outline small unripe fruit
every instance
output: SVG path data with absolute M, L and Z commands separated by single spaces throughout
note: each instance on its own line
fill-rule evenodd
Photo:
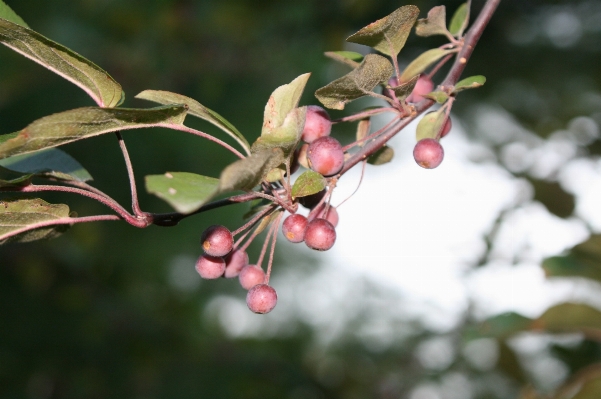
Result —
M 420 101 L 424 100 L 426 94 L 430 93 L 434 88 L 434 84 L 432 80 L 426 75 L 421 75 L 418 79 L 411 94 L 407 98 L 407 102 L 416 103 L 420 102 Z
M 198 259 L 195 266 L 196 270 L 202 278 L 207 279 L 216 279 L 222 276 L 226 268 L 225 261 L 220 257 L 214 257 L 206 255 L 201 255 Z
M 270 286 L 265 284 L 261 284 L 253 287 L 248 291 L 246 299 L 247 305 L 251 311 L 255 313 L 262 314 L 269 313 L 276 306 L 277 302 L 277 294 L 275 290 Z
M 295 243 L 303 242 L 304 238 L 305 232 L 308 222 L 306 217 L 302 215 L 298 214 L 292 214 L 287 217 L 284 221 L 282 225 L 282 231 L 284 235 L 290 242 Z
M 320 208 L 316 210 L 309 215 L 310 221 L 316 218 L 320 218 L 325 219 L 331 223 L 335 227 L 337 227 L 339 220 L 339 216 L 337 211 L 335 207 L 331 205 L 328 207 L 327 214 L 326 211 L 326 204 L 324 203 L 318 207 Z
M 302 197 L 298 198 L 298 202 L 304 207 L 310 209 L 311 209 L 318 205 L 325 195 L 326 195 L 327 191 L 328 190 L 324 189 L 323 190 L 317 193 Z
M 260 284 L 264 283 L 265 279 L 265 274 L 262 268 L 261 268 L 256 265 L 247 265 L 240 271 L 239 276 L 239 281 L 241 285 L 244 289 L 248 290 L 254 286 Z
M 226 227 L 219 225 L 212 225 L 204 231 L 201 237 L 201 244 L 205 253 L 206 254 L 212 256 L 225 256 L 232 250 L 233 244 L 233 237 L 230 231 Z
M 228 254 L 224 259 L 226 266 L 224 276 L 227 278 L 233 278 L 238 276 L 240 272 L 244 267 L 248 265 L 249 259 L 247 252 L 239 249 L 236 249 Z
M 309 146 L 307 154 L 308 154 L 308 162 L 311 169 L 325 176 L 332 176 L 340 172 L 344 164 L 344 154 L 340 142 L 334 138 L 327 136 L 313 141 Z
M 320 251 L 324 251 L 330 249 L 334 244 L 336 240 L 336 234 L 334 226 L 327 220 L 320 218 L 316 218 L 308 223 L 305 233 L 305 242 L 308 247 Z
M 301 138 L 305 143 L 310 143 L 321 137 L 327 136 L 330 134 L 332 122 L 326 110 L 319 106 L 313 105 L 307 106 L 305 123 Z
M 419 141 L 414 148 L 413 153 L 414 158 L 417 164 L 422 167 L 428 169 L 433 169 L 440 165 L 444 157 L 444 152 L 443 148 L 437 140 L 428 138 Z

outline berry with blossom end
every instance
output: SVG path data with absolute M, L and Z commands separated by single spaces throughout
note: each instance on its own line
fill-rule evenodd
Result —
M 248 290 L 254 286 L 260 284 L 264 283 L 265 279 L 265 274 L 262 268 L 256 265 L 246 265 L 240 272 L 238 276 L 240 284 L 244 289 Z
M 326 177 L 336 175 L 342 168 L 344 164 L 344 154 L 340 142 L 334 138 L 329 136 L 325 136 L 317 139 L 310 144 L 307 152 L 308 162 L 311 169 Z
M 277 294 L 275 290 L 270 286 L 266 284 L 260 284 L 253 287 L 248 291 L 246 299 L 247 305 L 251 311 L 255 313 L 262 314 L 268 313 L 273 310 L 277 303 Z
M 328 136 L 330 135 L 332 122 L 329 115 L 325 109 L 316 105 L 307 105 L 305 123 L 301 138 L 305 143 L 310 143 L 321 137 Z
M 305 232 L 308 222 L 306 217 L 302 215 L 298 214 L 292 214 L 287 217 L 284 221 L 282 225 L 282 231 L 284 235 L 290 242 L 295 243 L 303 242 L 304 238 Z
M 308 223 L 305 233 L 305 243 L 309 248 L 321 251 L 329 250 L 334 244 L 336 240 L 336 232 L 334 227 L 327 219 L 317 218 Z
M 433 169 L 440 165 L 444 157 L 444 152 L 443 148 L 437 140 L 431 138 L 427 138 L 419 141 L 414 148 L 413 153 L 414 158 L 417 164 L 422 167 L 428 169 Z
M 216 279 L 222 276 L 226 268 L 226 265 L 224 259 L 220 257 L 207 256 L 206 254 L 199 257 L 197 261 L 195 266 L 196 270 L 202 278 L 207 279 Z
M 219 225 L 212 225 L 204 231 L 201 237 L 201 244 L 205 253 L 210 256 L 218 257 L 227 255 L 233 249 L 233 237 L 231 232 L 226 227 Z

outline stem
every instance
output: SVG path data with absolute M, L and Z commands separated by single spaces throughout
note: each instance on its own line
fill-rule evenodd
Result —
M 276 243 L 279 230 L 280 223 L 283 213 L 276 218 L 273 227 L 273 235 L 270 254 L 265 280 L 265 284 L 269 284 L 270 275 L 272 270 L 273 261 Z
M 245 159 L 245 156 L 228 144 L 219 139 L 215 138 L 215 137 L 201 131 L 187 127 L 187 126 L 175 124 L 157 124 L 156 126 L 169 128 L 170 129 L 177 130 L 193 134 L 204 138 L 208 140 L 216 143 L 227 149 L 235 155 L 241 159 Z
M 386 112 L 398 112 L 397 108 L 389 107 L 383 107 L 381 108 L 373 109 L 365 111 L 352 115 L 333 120 L 332 122 L 333 124 L 337 123 L 354 121 L 364 119 L 369 116 L 371 116 Z
M 268 244 L 271 239 L 272 234 L 274 229 L 277 224 L 273 223 L 269 228 L 266 238 L 263 244 L 263 245 L 259 258 L 257 262 L 257 266 L 261 268 L 261 265 L 264 258 L 265 254 L 266 253 Z M 281 215 L 276 218 L 278 222 Z
M 352 148 L 358 145 L 362 142 L 365 142 L 377 136 L 390 127 L 390 125 L 399 120 L 400 118 L 399 116 L 395 116 L 394 118 L 383 127 L 375 132 L 367 136 L 362 139 L 358 140 L 343 147 L 342 149 L 345 153 L 348 149 Z
M 128 151 L 122 136 L 120 132 L 115 132 L 118 140 L 119 144 L 126 166 L 129 181 L 130 185 L 132 202 L 132 209 L 135 215 L 139 217 L 146 215 L 140 208 L 138 199 L 137 190 L 133 168 L 131 160 L 129 156 Z
M 232 236 L 235 236 L 239 234 L 247 229 L 251 228 L 255 223 L 267 214 L 269 213 L 275 209 L 275 205 L 272 205 L 254 215 L 252 219 L 248 222 L 236 230 L 232 232 Z

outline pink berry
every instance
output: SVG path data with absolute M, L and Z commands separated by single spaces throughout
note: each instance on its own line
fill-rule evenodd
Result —
M 247 305 L 252 312 L 262 314 L 268 313 L 273 310 L 277 303 L 277 294 L 275 290 L 271 286 L 264 284 L 260 284 L 253 287 L 248 291 L 246 299 Z
M 334 244 L 336 240 L 336 234 L 334 226 L 327 220 L 320 218 L 316 218 L 308 223 L 305 233 L 305 242 L 308 247 L 320 251 L 324 251 L 330 249 Z
M 226 227 L 219 225 L 212 225 L 204 231 L 201 237 L 201 244 L 205 253 L 206 254 L 212 256 L 225 256 L 232 250 L 233 244 L 233 237 L 230 231 Z
M 327 214 L 326 211 L 326 205 L 327 204 L 323 203 L 313 212 L 309 216 L 309 220 L 312 220 L 316 218 L 320 218 L 325 219 L 331 223 L 335 227 L 337 227 L 339 220 L 339 216 L 337 211 L 335 207 L 331 205 L 328 207 Z
M 305 232 L 308 222 L 306 217 L 302 215 L 298 214 L 292 214 L 285 219 L 282 225 L 282 231 L 284 235 L 290 242 L 295 243 L 303 242 L 304 238 Z
M 418 79 L 414 88 L 411 94 L 407 98 L 407 102 L 416 103 L 420 102 L 420 101 L 424 100 L 426 94 L 430 93 L 434 88 L 434 84 L 432 80 L 426 75 L 421 75 Z
M 451 118 L 449 116 L 445 122 L 445 123 L 441 132 L 441 138 L 446 136 L 449 132 L 451 130 L 452 126 Z
M 206 255 L 201 255 L 198 259 L 195 266 L 196 270 L 202 278 L 207 279 L 214 279 L 218 278 L 222 276 L 224 272 L 226 267 L 225 262 L 222 257 L 214 257 Z
M 307 152 L 309 165 L 311 169 L 325 176 L 332 176 L 340 172 L 344 164 L 344 154 L 340 142 L 334 138 L 328 136 L 324 136 L 314 141 L 310 144 Z
M 301 138 L 305 143 L 310 143 L 321 137 L 328 136 L 331 130 L 331 120 L 326 110 L 319 106 L 311 105 L 307 106 L 305 123 Z
M 248 290 L 254 286 L 260 284 L 264 283 L 265 279 L 265 273 L 261 268 L 256 265 L 247 265 L 240 271 L 239 276 L 239 281 L 241 285 L 244 289 Z
M 224 259 L 226 266 L 224 275 L 226 278 L 230 278 L 237 277 L 242 269 L 243 268 L 248 265 L 249 259 L 247 252 L 239 249 L 236 249 L 228 254 Z
M 413 153 L 414 158 L 417 164 L 422 167 L 428 169 L 433 169 L 440 165 L 444 156 L 444 152 L 443 148 L 437 140 L 428 138 L 419 141 L 414 148 Z
M 297 154 L 295 151 L 295 157 L 296 155 L 299 164 L 308 169 L 309 168 L 307 156 L 307 153 L 309 145 L 305 143 L 299 148 Z

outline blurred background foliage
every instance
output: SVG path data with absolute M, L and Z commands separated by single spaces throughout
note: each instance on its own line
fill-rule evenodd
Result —
M 183 221 L 178 227 L 138 229 L 122 223 L 101 223 L 75 226 L 66 234 L 51 241 L 0 247 L 0 398 L 49 398 L 406 398 L 418 382 L 427 384 L 412 399 L 439 398 L 426 388 L 429 380 L 444 388 L 447 398 L 511 398 L 521 394 L 525 398 L 539 398 L 536 385 L 505 340 L 512 332 L 533 328 L 544 329 L 548 324 L 510 313 L 470 329 L 479 339 L 467 342 L 463 328 L 440 334 L 409 318 L 402 325 L 390 327 L 395 341 L 384 349 L 357 336 L 370 317 L 369 306 L 384 302 L 394 307 L 394 295 L 362 281 L 354 282 L 368 303 L 333 341 L 324 346 L 308 318 L 279 315 L 285 322 L 270 324 L 275 318 L 261 319 L 262 333 L 234 339 L 211 309 L 216 302 L 244 296 L 234 281 L 199 282 L 191 268 L 199 252 L 199 235 L 205 227 L 218 222 L 236 228 L 247 207 L 240 206 L 208 212 Z M 132 97 L 144 89 L 168 90 L 191 96 L 226 117 L 252 140 L 259 134 L 265 102 L 274 88 L 309 70 L 313 74 L 301 104 L 316 103 L 311 93 L 342 73 L 323 56 L 324 51 L 341 49 L 346 36 L 402 5 L 392 0 L 273 1 L 227 0 L 159 0 L 6 1 L 35 30 L 93 60 L 121 83 L 126 93 L 125 107 L 146 107 L 150 105 Z M 483 74 L 489 79 L 483 88 L 463 94 L 453 110 L 466 124 L 469 134 L 477 135 L 477 114 L 482 103 L 498 104 L 543 138 L 584 114 L 601 123 L 601 106 L 599 61 L 601 53 L 601 9 L 598 1 L 549 0 L 527 1 L 504 0 L 486 31 L 464 75 Z M 0 133 L 12 132 L 45 115 L 93 103 L 80 89 L 6 48 L 0 46 Z M 124 133 L 141 187 L 144 175 L 182 170 L 214 176 L 234 158 L 211 143 L 174 131 L 153 129 Z M 113 136 L 108 135 L 63 146 L 93 174 L 96 186 L 126 205 L 130 199 L 123 162 Z M 574 373 L 589 366 L 581 380 L 593 385 L 600 374 L 592 365 L 600 360 L 599 333 L 601 326 L 595 309 L 569 309 L 568 314 L 585 314 L 567 330 L 589 329 L 585 340 L 574 342 L 553 341 L 550 354 Z M 544 264 L 548 275 L 571 275 L 574 263 L 584 268 L 580 275 L 598 280 L 601 252 L 598 237 L 588 245 Z M 526 175 L 535 188 L 535 197 L 557 216 L 567 217 L 574 211 L 574 198 L 554 181 Z M 67 202 L 80 216 L 106 212 L 100 204 L 66 195 L 46 195 L 48 202 Z M 441 44 L 439 38 L 419 39 L 412 35 L 402 55 L 404 63 L 429 47 Z M 319 259 L 296 259 L 294 254 L 279 254 L 281 266 L 297 264 L 299 273 L 315 273 Z M 166 204 L 142 192 L 142 208 L 157 211 L 170 211 Z M 601 154 L 600 141 L 590 140 L 583 148 L 592 158 Z M 437 1 L 415 0 L 423 16 Z M 206 124 L 189 119 L 192 126 L 221 135 Z M 493 351 L 497 357 L 493 365 L 480 355 Z M 462 2 L 446 0 L 448 15 Z M 465 356 L 453 356 L 448 348 L 459 348 Z M 474 0 L 475 13 L 484 2 Z M 486 144 L 498 151 L 494 139 Z

